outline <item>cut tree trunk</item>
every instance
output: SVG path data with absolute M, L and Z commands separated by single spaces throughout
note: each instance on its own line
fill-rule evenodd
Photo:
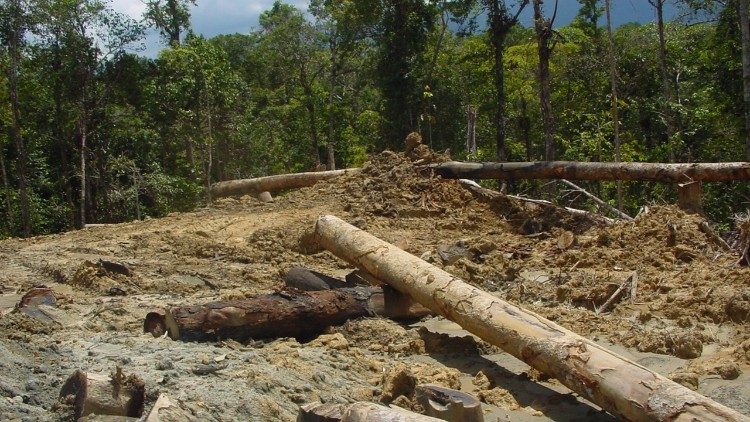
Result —
M 315 232 L 319 243 L 334 254 L 408 295 L 425 306 L 459 324 L 468 331 L 497 346 L 540 371 L 556 378 L 570 389 L 615 415 L 627 420 L 640 421 L 660 420 L 747 421 L 747 417 L 608 350 L 540 316 L 472 286 L 436 267 L 333 216 L 323 216 L 317 220 Z
M 143 381 L 133 375 L 126 377 L 118 367 L 116 372 L 108 376 L 83 372 L 79 370 L 69 377 L 60 391 L 60 400 L 64 403 L 73 405 L 74 415 L 74 421 L 90 414 L 135 417 L 140 417 L 143 412 L 145 396 L 145 385 Z
M 637 180 L 644 181 L 677 182 L 703 181 L 708 182 L 740 180 L 750 180 L 750 162 L 704 163 L 690 163 L 678 164 L 625 162 L 621 163 L 556 161 L 552 162 L 521 162 L 505 163 L 491 162 L 479 163 L 457 162 L 453 161 L 425 166 L 444 178 L 459 179 L 557 179 L 580 180 Z
M 304 292 L 297 290 L 290 290 L 243 300 L 210 303 L 196 306 L 174 307 L 170 309 L 151 312 L 145 318 L 143 330 L 157 336 L 167 333 L 171 339 L 185 341 L 209 341 L 219 339 L 233 339 L 239 341 L 267 338 L 292 337 L 304 340 L 312 338 L 330 326 L 340 325 L 351 319 L 376 315 L 396 319 L 413 319 L 429 314 L 427 310 L 397 292 L 389 292 L 385 289 L 370 287 L 347 288 Z
M 281 190 L 299 188 L 312 186 L 321 181 L 330 179 L 349 174 L 356 173 L 360 169 L 346 169 L 342 170 L 313 172 L 269 176 L 250 179 L 246 179 L 218 182 L 211 187 L 211 196 L 215 198 L 246 195 L 250 194 L 257 195 L 263 192 L 273 192 Z
M 340 422 L 442 422 L 442 420 L 412 412 L 399 407 L 389 407 L 373 403 L 365 402 L 358 402 L 348 407 L 343 416 Z

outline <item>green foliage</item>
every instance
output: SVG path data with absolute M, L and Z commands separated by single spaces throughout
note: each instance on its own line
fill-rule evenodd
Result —
M 35 235 L 71 229 L 80 219 L 80 158 L 86 158 L 87 222 L 117 222 L 191 209 L 204 201 L 207 185 L 214 181 L 310 170 L 332 154 L 337 167 L 360 166 L 370 155 L 386 148 L 400 149 L 406 132 L 416 129 L 435 150 L 449 149 L 456 159 L 491 160 L 495 158 L 493 50 L 487 33 L 474 25 L 493 2 L 462 0 L 434 2 L 418 1 L 312 0 L 309 13 L 279 1 L 261 15 L 259 27 L 248 34 L 220 35 L 209 40 L 189 33 L 190 0 L 149 0 L 145 17 L 170 43 L 154 61 L 125 51 L 143 39 L 143 26 L 114 12 L 101 0 L 25 0 L 0 6 L 0 25 L 6 48 L 0 50 L 0 153 L 6 172 L 0 183 L 0 237 L 22 235 L 19 196 L 19 151 L 11 138 L 8 32 L 20 16 L 8 7 L 21 4 L 24 28 L 31 34 L 21 49 L 18 88 L 28 178 L 30 218 Z M 722 7 L 715 1 L 679 0 L 678 4 L 703 16 L 716 16 L 716 22 L 669 22 L 666 27 L 668 70 L 678 95 L 669 107 L 677 114 L 678 133 L 667 143 L 655 24 L 627 24 L 616 28 L 621 150 L 625 161 L 666 161 L 671 146 L 680 161 L 733 161 L 743 159 L 743 114 L 740 34 L 735 0 Z M 583 161 L 614 160 L 607 47 L 600 32 L 601 1 L 582 0 L 579 15 L 569 26 L 559 27 L 550 67 L 559 158 Z M 533 29 L 515 25 L 505 40 L 504 69 L 508 157 L 512 160 L 538 160 L 544 155 L 537 78 L 537 47 Z M 711 218 L 722 222 L 748 205 L 746 183 L 706 185 L 705 205 Z M 633 214 L 643 204 L 674 201 L 674 190 L 662 184 L 625 183 L 625 208 Z M 477 110 L 476 130 L 477 152 L 468 156 L 465 150 L 467 109 L 470 105 Z M 591 183 L 585 187 L 614 205 L 616 183 Z M 513 186 L 525 193 L 539 194 L 538 184 L 522 182 Z M 519 3 L 498 1 L 507 15 Z M 87 134 L 87 150 L 80 151 L 82 130 Z M 589 207 L 578 199 L 574 206 Z

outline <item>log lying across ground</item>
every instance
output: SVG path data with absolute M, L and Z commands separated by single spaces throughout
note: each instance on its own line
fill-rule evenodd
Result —
M 500 299 L 493 295 L 472 286 L 436 267 L 333 216 L 323 216 L 317 222 L 315 231 L 318 242 L 329 251 L 395 288 L 428 308 L 456 322 L 468 331 L 497 346 L 540 371 L 556 378 L 572 390 L 617 416 L 632 421 L 661 420 L 746 421 L 750 419 L 735 411 L 680 385 L 538 315 Z
M 291 337 L 302 339 L 312 338 L 330 326 L 340 325 L 350 319 L 376 315 L 396 319 L 412 319 L 426 315 L 430 311 L 405 298 L 399 293 L 386 288 L 361 286 L 357 287 L 304 292 L 297 290 L 290 290 L 248 299 L 210 303 L 204 305 L 177 307 L 148 313 L 144 321 L 144 331 L 157 336 L 167 333 L 171 339 L 185 341 L 208 341 L 220 339 L 233 339 L 239 341 L 268 338 Z
M 425 166 L 445 178 L 460 179 L 555 179 L 582 180 L 628 180 L 670 182 L 704 181 L 709 182 L 741 180 L 750 180 L 750 162 L 673 164 L 657 163 L 641 163 L 623 162 L 619 163 L 599 162 L 572 162 L 564 161 L 542 162 L 496 162 L 474 163 L 453 161 Z
M 326 180 L 357 172 L 361 169 L 354 168 L 341 170 L 301 173 L 269 176 L 250 179 L 246 179 L 227 181 L 215 183 L 211 188 L 211 197 L 216 198 L 234 196 L 239 196 L 252 194 L 257 195 L 266 192 L 273 192 L 281 190 L 299 188 L 311 186 L 320 181 Z

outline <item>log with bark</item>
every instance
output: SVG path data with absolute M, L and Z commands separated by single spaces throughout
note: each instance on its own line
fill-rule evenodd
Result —
M 350 319 L 371 316 L 381 316 L 398 320 L 409 320 L 429 314 L 428 310 L 393 290 L 376 287 L 352 287 L 346 288 L 304 292 L 296 289 L 289 289 L 270 294 L 242 300 L 218 302 L 195 306 L 174 307 L 148 313 L 144 321 L 144 331 L 157 337 L 167 333 L 173 340 L 190 341 L 208 341 L 220 339 L 233 339 L 239 341 L 268 338 L 293 337 L 303 340 L 311 339 L 330 326 L 339 325 Z
M 681 183 L 695 181 L 713 182 L 739 180 L 750 180 L 750 162 L 672 164 L 658 163 L 642 163 L 624 162 L 620 163 L 600 162 L 575 162 L 563 161 L 541 162 L 496 162 L 474 163 L 453 161 L 425 166 L 445 178 L 459 179 L 541 179 L 596 180 L 631 180 Z
M 442 270 L 333 216 L 323 216 L 317 222 L 315 232 L 320 244 L 334 254 L 413 298 L 418 302 L 462 326 L 466 330 L 497 346 L 540 371 L 556 378 L 570 389 L 622 419 L 638 421 L 656 420 L 749 421 L 747 417 L 606 349 L 595 343 L 540 316 L 472 286 Z
M 248 194 L 257 195 L 268 192 L 312 186 L 321 181 L 327 180 L 349 174 L 355 173 L 360 170 L 356 168 L 331 171 L 311 172 L 291 174 L 269 176 L 250 179 L 234 180 L 215 183 L 211 188 L 211 197 L 215 198 L 248 195 Z
M 115 372 L 108 376 L 100 374 L 88 373 L 78 370 L 67 379 L 60 391 L 60 401 L 65 404 L 72 405 L 74 413 L 74 420 L 89 415 L 105 415 L 135 417 L 139 417 L 143 414 L 145 395 L 145 384 L 141 379 L 133 375 L 125 376 L 119 366 Z

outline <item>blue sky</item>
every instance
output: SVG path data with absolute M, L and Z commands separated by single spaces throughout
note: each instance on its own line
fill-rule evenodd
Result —
M 192 11 L 192 24 L 195 31 L 208 37 L 220 34 L 233 33 L 246 33 L 258 26 L 258 17 L 262 11 L 266 10 L 273 4 L 273 0 L 198 0 Z M 613 24 L 618 25 L 629 22 L 646 22 L 655 20 L 655 14 L 648 0 L 612 0 L 612 9 Z M 141 17 L 145 6 L 143 0 L 112 0 L 112 5 L 116 10 L 127 14 L 137 19 Z M 559 0 L 557 25 L 566 25 L 577 13 L 580 4 L 575 0 Z M 162 47 L 157 34 L 151 34 L 146 43 L 147 49 L 144 54 L 154 57 Z M 307 8 L 308 1 L 303 0 L 288 0 L 287 3 L 291 3 L 303 9 Z M 528 26 L 531 22 L 530 6 L 523 16 L 522 22 Z M 671 7 L 667 6 L 667 18 L 672 17 L 677 12 Z M 549 0 L 547 7 L 549 14 L 554 2 Z

